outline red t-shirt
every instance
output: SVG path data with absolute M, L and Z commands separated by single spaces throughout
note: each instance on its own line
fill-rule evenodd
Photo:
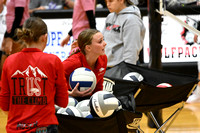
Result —
M 97 84 L 95 90 L 92 92 L 94 93 L 100 90 L 103 90 L 103 78 L 106 71 L 107 63 L 107 56 L 105 55 L 99 56 L 96 64 L 94 70 L 92 70 L 90 66 L 88 64 L 86 60 L 85 55 L 84 55 L 80 52 L 71 56 L 65 60 L 63 62 L 65 74 L 68 85 L 69 87 L 69 77 L 72 72 L 76 69 L 80 67 L 85 67 L 93 71 L 96 76 L 97 82 Z
M 2 88 L 0 92 L 0 105 L 1 109 L 5 111 L 9 111 L 8 115 L 8 119 L 6 129 L 8 133 L 28 132 L 35 131 L 37 127 L 42 127 L 54 124 L 58 124 L 57 117 L 56 119 L 54 104 L 62 107 L 66 107 L 68 103 L 68 91 L 62 63 L 56 55 L 43 53 L 41 50 L 34 48 L 26 48 L 19 52 L 9 56 L 6 60 L 3 67 L 2 76 Z

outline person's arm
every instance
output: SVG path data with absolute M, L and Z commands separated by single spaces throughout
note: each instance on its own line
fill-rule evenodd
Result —
M 96 29 L 96 24 L 95 17 L 93 11 L 94 10 L 90 10 L 86 11 L 86 13 L 89 23 L 91 29 Z
M 198 42 L 198 35 L 196 34 L 195 33 L 193 41 L 196 43 Z M 197 24 L 197 30 L 200 30 L 200 21 L 198 21 Z
M 104 90 L 103 89 L 104 75 L 105 75 L 107 66 L 107 56 L 105 55 L 103 56 L 101 56 L 101 60 L 103 64 L 104 65 L 100 67 L 105 69 L 104 70 L 100 72 L 102 74 L 101 77 L 97 77 L 100 78 L 96 85 L 95 90 L 92 92 L 94 93 L 98 91 Z M 97 74 L 98 76 L 99 74 L 99 73 Z
M 69 90 L 71 90 L 70 86 L 69 85 L 69 78 L 71 73 L 78 67 L 80 66 L 76 64 L 78 63 L 76 62 L 79 62 L 74 59 L 71 59 L 70 57 L 68 58 L 62 62 L 64 70 L 64 72 L 66 80 Z
M 2 71 L 3 65 L 6 59 L 9 55 L 5 53 L 7 52 L 3 51 L 2 52 L 0 63 L 0 75 L 1 75 L 3 74 L 2 73 Z M 2 76 L 0 76 L 0 81 L 1 79 L 1 77 Z
M 193 40 L 196 44 L 198 40 L 198 35 L 195 34 L 194 36 L 194 40 Z
M 40 6 L 40 7 L 32 9 L 29 9 L 29 12 L 30 14 L 37 10 L 45 10 L 45 7 L 44 6 Z
M 104 79 L 102 79 L 104 78 L 100 79 L 96 85 L 95 89 L 93 93 L 97 92 L 98 91 L 102 91 L 103 89 L 103 83 Z
M 5 37 L 5 38 L 8 37 L 13 38 L 14 34 L 16 29 L 20 27 L 21 19 L 22 21 L 24 11 L 24 7 L 16 7 L 15 10 L 15 17 L 14 21 L 12 25 L 11 31 L 9 34 L 6 30 Z
M 57 74 L 56 82 L 55 87 L 56 85 L 55 101 L 55 104 L 61 107 L 66 107 L 68 103 L 68 88 L 65 77 L 64 72 L 64 70 L 62 62 L 58 59 L 55 61 Z
M 198 69 L 198 78 L 200 81 L 200 62 L 199 60 L 197 65 Z M 200 82 L 198 82 L 199 87 L 200 86 Z
M 12 52 L 13 40 L 9 37 L 3 39 L 1 50 L 2 52 L 0 63 L 0 76 L 2 72 L 3 65 L 6 59 Z
M 48 1 L 44 0 L 39 0 L 41 1 L 35 0 L 30 0 L 29 7 L 29 12 L 31 15 L 34 11 L 39 10 L 44 10 L 45 9 L 45 5 L 49 4 L 48 3 Z
M 73 36 L 72 28 L 68 33 L 69 36 Z
M 83 97 L 91 95 L 92 91 L 91 92 L 91 88 L 87 90 L 83 91 L 82 92 L 78 90 L 78 88 L 79 84 L 78 84 L 72 89 L 69 84 L 69 79 L 70 75 L 76 68 L 81 67 L 79 63 L 78 64 L 79 60 L 68 58 L 67 59 L 63 61 L 63 66 L 64 68 L 66 81 L 68 86 L 69 90 L 68 92 L 69 96 L 76 97 Z
M 200 81 L 200 72 L 198 72 L 198 78 Z M 200 86 L 200 82 L 198 82 L 199 87 Z
M 74 1 L 70 0 L 65 0 L 65 4 L 67 8 L 71 9 L 74 8 Z
M 69 42 L 71 36 L 73 36 L 72 29 L 68 32 L 68 35 L 62 40 L 61 45 L 62 47 Z
M 2 81 L 2 86 L 0 92 L 0 108 L 4 111 L 9 111 L 10 99 L 10 93 L 9 84 L 6 73 L 7 73 L 7 70 L 6 61 L 3 67 L 2 76 L 1 83 Z
M 120 30 L 123 30 L 123 42 L 124 46 L 123 61 L 128 62 L 126 63 L 136 64 L 136 63 L 139 58 L 139 54 L 143 46 L 143 42 L 145 31 L 145 29 L 142 23 L 139 19 L 135 18 L 136 19 L 128 20 L 125 26 Z

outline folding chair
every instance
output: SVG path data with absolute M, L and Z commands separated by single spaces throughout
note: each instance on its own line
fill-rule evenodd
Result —
M 137 72 L 141 74 L 144 78 L 136 92 L 135 91 L 134 95 L 136 106 L 136 110 L 137 112 L 148 113 L 153 121 L 157 127 L 157 130 L 154 132 L 166 132 L 169 127 L 180 112 L 184 106 L 184 104 L 187 99 L 190 95 L 194 89 L 198 82 L 198 78 L 186 75 L 168 72 L 146 68 L 122 62 L 116 66 L 110 69 L 106 72 L 105 76 L 114 77 L 122 80 L 123 77 L 127 74 L 131 72 Z M 176 104 L 181 102 L 183 103 L 181 107 L 178 107 L 176 111 L 161 125 L 159 125 L 157 120 L 156 119 L 151 111 L 158 110 L 169 107 Z M 169 83 L 173 86 L 172 87 L 162 88 L 155 87 L 161 83 Z

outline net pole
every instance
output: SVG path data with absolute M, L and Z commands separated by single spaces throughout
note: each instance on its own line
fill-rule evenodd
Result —
M 148 8 L 149 26 L 149 48 L 150 52 L 149 63 L 149 67 L 152 68 L 161 70 L 162 69 L 161 54 L 162 56 L 161 51 L 162 47 L 161 42 L 161 25 L 162 19 L 160 14 L 156 12 L 156 9 L 159 9 L 160 5 L 159 1 L 157 0 L 148 0 Z M 162 115 L 162 110 L 153 110 L 152 113 L 157 121 L 159 125 L 161 125 L 163 120 Z M 148 115 L 148 125 L 155 125 L 155 124 L 152 119 Z
M 162 19 L 160 14 L 156 12 L 156 9 L 159 9 L 160 4 L 158 0 L 148 0 L 148 8 L 149 26 L 149 47 L 150 51 L 149 66 L 150 68 L 161 69 L 162 69 L 161 56 L 161 51 L 162 47 L 161 42 L 161 25 Z

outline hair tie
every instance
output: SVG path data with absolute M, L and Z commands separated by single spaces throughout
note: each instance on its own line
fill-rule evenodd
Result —
M 80 51 L 80 49 L 81 48 L 78 47 L 74 48 L 70 51 L 69 56 L 72 54 L 78 52 L 76 51 Z

